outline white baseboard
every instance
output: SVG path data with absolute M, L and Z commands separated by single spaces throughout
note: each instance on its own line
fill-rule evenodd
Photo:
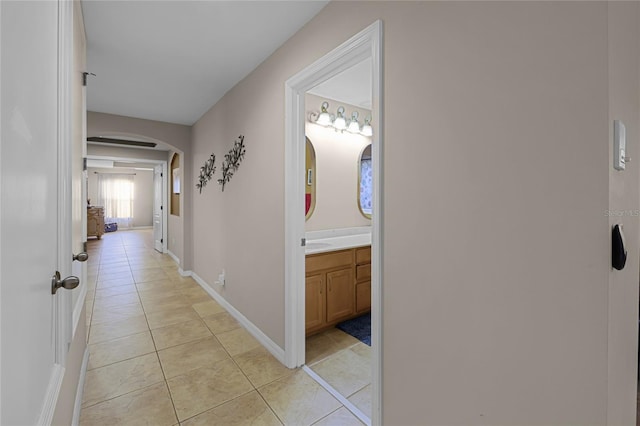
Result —
M 59 364 L 54 364 L 51 373 L 41 412 L 37 424 L 40 425 L 51 425 L 54 415 L 65 372 L 65 368 Z
M 180 260 L 174 253 L 167 249 L 166 252 L 176 263 L 176 264 L 180 265 Z
M 189 270 L 185 271 L 181 268 L 178 268 L 178 271 L 181 276 L 185 277 L 189 277 L 193 275 L 192 271 Z
M 79 424 L 80 415 L 86 374 L 88 365 L 89 355 L 89 350 L 88 345 L 85 349 L 77 387 L 76 395 L 74 404 L 74 408 L 72 420 L 72 426 L 78 426 Z
M 191 271 L 186 271 L 202 288 L 222 306 L 256 339 L 279 361 L 285 366 L 285 351 L 276 344 L 254 324 L 249 320 L 239 311 L 234 307 L 212 288 L 201 278 L 195 273 Z

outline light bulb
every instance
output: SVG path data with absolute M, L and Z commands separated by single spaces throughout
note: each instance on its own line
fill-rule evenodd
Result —
M 334 121 L 333 124 L 334 128 L 341 131 L 346 129 L 347 125 L 344 116 L 345 109 L 342 106 L 338 108 L 337 112 L 337 116 Z
M 355 110 L 352 114 L 347 130 L 351 133 L 359 133 L 360 131 L 360 126 L 358 120 L 357 121 L 358 116 L 358 112 Z
M 331 117 L 327 111 L 328 106 L 330 105 L 326 101 L 322 103 L 321 108 L 321 112 L 318 117 L 316 121 L 316 123 L 323 126 L 327 126 L 331 125 L 332 119 L 331 121 Z
M 364 124 L 362 127 L 361 134 L 365 136 L 372 136 L 372 126 L 370 125 L 371 117 L 367 117 L 365 120 Z

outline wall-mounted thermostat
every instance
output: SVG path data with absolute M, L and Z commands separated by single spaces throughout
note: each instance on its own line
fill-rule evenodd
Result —
M 630 159 L 626 157 L 626 132 L 625 127 L 622 121 L 618 120 L 614 120 L 614 168 L 621 171 L 625 170 L 626 163 Z

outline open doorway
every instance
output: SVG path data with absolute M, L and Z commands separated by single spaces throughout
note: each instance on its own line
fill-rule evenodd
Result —
M 305 124 L 306 148 L 314 155 L 306 155 L 305 189 L 311 189 L 310 193 L 305 192 L 305 206 L 314 205 L 314 210 L 306 211 L 305 234 L 305 364 L 320 380 L 351 404 L 345 406 L 366 423 L 370 423 L 371 413 L 372 352 L 371 345 L 371 281 L 372 159 L 371 154 L 372 136 L 371 119 L 372 91 L 371 87 L 372 63 L 371 58 L 367 58 L 308 91 L 305 95 L 305 108 L 307 120 Z
M 368 299 L 371 311 L 370 394 L 370 415 L 365 415 L 332 385 L 306 365 L 304 369 L 344 404 L 368 424 L 380 422 L 381 368 L 381 266 L 382 252 L 381 225 L 382 221 L 381 202 L 381 123 L 381 22 L 377 21 L 328 54 L 287 81 L 286 86 L 286 170 L 285 243 L 286 315 L 285 358 L 289 368 L 306 364 L 306 335 L 313 316 L 325 324 L 317 327 L 332 326 L 344 319 L 358 316 L 369 308 L 356 300 L 359 283 L 361 301 Z M 337 222 L 323 229 L 311 230 L 316 234 L 308 234 L 305 225 L 305 206 L 314 204 L 317 212 L 322 198 L 308 203 L 305 187 L 316 176 L 306 168 L 305 151 L 309 107 L 316 110 L 316 120 L 328 107 L 323 104 L 337 101 L 329 115 L 334 129 L 325 128 L 347 138 L 346 127 L 353 111 L 358 109 L 358 105 L 350 105 L 339 110 L 342 101 L 338 99 L 323 100 L 319 105 L 306 105 L 305 98 L 326 94 L 319 92 L 308 94 L 341 74 L 360 67 L 369 67 L 371 104 L 368 110 L 361 108 L 358 114 L 361 127 L 372 124 L 370 136 L 351 134 L 359 137 L 355 147 L 357 155 L 364 153 L 367 144 L 371 145 L 371 214 L 369 219 L 361 210 L 357 179 L 343 185 L 350 189 L 351 204 L 360 221 L 347 227 L 340 226 Z M 345 237 L 363 240 L 337 250 L 324 251 L 341 264 L 334 269 L 325 267 L 322 260 L 306 257 L 316 250 L 326 248 L 324 239 L 332 237 L 339 239 Z M 307 288 L 325 292 L 316 305 L 307 303 Z M 330 287 L 337 302 L 328 312 L 327 297 Z M 353 158 L 351 170 L 354 176 L 359 175 L 359 161 Z M 317 164 L 317 174 L 333 174 L 327 166 L 323 172 Z M 335 119 L 345 117 L 345 133 L 341 122 L 336 126 Z
M 158 251 L 165 252 L 167 239 L 166 212 L 165 207 L 168 193 L 167 172 L 167 162 L 129 158 L 111 158 L 95 156 L 87 156 L 87 236 L 99 238 L 106 232 L 115 232 L 119 230 L 154 228 L 154 239 L 158 240 L 155 246 Z

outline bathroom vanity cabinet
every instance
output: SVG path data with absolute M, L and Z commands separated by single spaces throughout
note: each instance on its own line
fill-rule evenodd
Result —
M 370 296 L 371 289 L 370 280 L 370 247 L 364 247 L 314 254 L 306 256 L 306 286 L 305 290 L 306 328 L 306 336 L 331 327 L 339 322 L 352 318 L 369 310 L 371 305 Z

